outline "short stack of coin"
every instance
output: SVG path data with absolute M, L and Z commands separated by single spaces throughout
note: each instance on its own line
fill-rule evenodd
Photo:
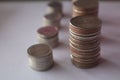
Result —
M 51 14 L 46 14 L 43 18 L 44 27 L 45 26 L 53 26 L 59 29 L 60 29 L 61 24 L 60 26 L 61 20 L 61 16 L 59 14 L 53 13 L 49 13 Z
M 101 26 L 101 22 L 97 17 L 93 16 L 79 16 L 72 18 L 70 21 L 69 31 L 70 35 L 69 42 L 70 46 L 71 58 L 72 62 L 76 67 L 83 68 L 90 68 L 95 66 L 99 63 L 100 57 L 100 39 L 101 35 L 100 37 Z
M 78 1 L 76 0 L 72 0 L 72 2 Z
M 45 44 L 37 44 L 30 46 L 28 49 L 29 64 L 29 65 L 33 70 L 40 71 L 44 71 L 50 69 L 53 65 L 54 64 L 52 52 L 51 48 L 47 45 Z
M 73 17 L 80 16 L 98 16 L 98 12 L 99 4 L 98 0 L 73 0 L 73 16 L 72 14 Z
M 46 27 L 42 27 L 37 30 L 37 36 L 39 43 L 43 43 L 47 44 L 51 47 L 54 48 L 59 44 L 58 33 L 58 29 L 52 26 L 44 26 Z
M 47 13 L 50 14 L 48 13 L 53 13 L 61 15 L 62 18 L 63 16 L 63 7 L 61 2 L 56 0 L 52 1 L 50 1 L 47 6 Z

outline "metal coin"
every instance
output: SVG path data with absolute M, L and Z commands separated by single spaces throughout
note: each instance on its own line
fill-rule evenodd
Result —
M 32 46 L 28 48 L 28 55 L 29 59 L 28 57 L 29 61 L 29 65 L 33 70 L 40 71 L 48 70 L 53 64 L 54 62 L 53 61 L 53 57 L 51 48 L 46 44 L 34 44 L 36 45 L 32 45 Z

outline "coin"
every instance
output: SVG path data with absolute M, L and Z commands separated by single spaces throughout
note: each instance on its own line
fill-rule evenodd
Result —
M 80 39 L 70 36 L 69 35 L 69 39 L 74 43 L 83 45 L 87 44 L 91 45 L 98 42 L 101 42 L 101 38 L 100 37 L 91 39 L 86 40 L 85 38 L 81 39 L 83 38 L 78 38 Z
M 98 35 L 100 35 L 100 31 L 94 32 L 95 33 L 86 34 L 82 34 L 75 31 L 73 31 L 75 30 L 70 28 L 69 30 L 70 34 L 74 34 L 73 35 L 75 34 L 77 36 L 88 37 Z
M 99 42 L 92 44 L 83 44 L 85 45 L 81 44 L 78 44 L 73 42 L 69 39 L 70 44 L 75 47 L 79 49 L 86 50 L 96 48 L 99 44 L 100 46 L 100 42 Z
M 61 15 L 54 13 L 48 13 L 50 14 L 45 14 L 43 18 L 43 22 L 44 24 L 42 25 L 47 26 L 53 26 L 59 29 L 61 25 L 60 26 L 61 20 Z
M 58 31 L 55 27 L 51 26 L 44 26 L 46 27 L 42 27 L 37 30 L 37 32 L 40 37 L 46 38 L 50 38 L 55 36 L 58 35 Z
M 86 11 L 90 11 L 90 10 L 98 8 L 99 4 L 98 6 L 98 0 L 90 0 L 92 1 L 86 0 L 78 0 L 73 3 L 73 7 L 78 10 Z
M 39 37 L 38 36 L 38 41 L 39 43 L 43 43 L 47 44 L 53 48 L 54 48 L 59 44 L 59 40 L 57 36 L 53 37 L 48 39 Z
M 30 46 L 27 51 L 28 52 L 29 66 L 34 70 L 38 71 L 42 71 L 47 70 L 51 68 L 51 65 L 52 67 L 54 63 L 53 58 L 52 51 L 50 47 L 46 44 L 36 44 L 31 46 Z
M 73 2 L 73 17 L 80 16 L 96 16 L 97 17 L 98 16 L 98 12 L 99 4 L 98 0 L 90 0 L 92 1 L 86 0 L 76 0 L 74 1 Z
M 63 7 L 61 2 L 59 1 L 50 1 L 47 6 L 47 12 L 50 13 L 54 13 L 62 15 L 60 16 L 63 17 Z
M 74 9 L 73 12 L 73 13 L 72 17 L 81 16 L 96 16 L 97 18 L 98 14 L 98 10 L 91 11 L 87 12 L 83 11 L 79 11 Z
M 94 57 L 89 58 L 91 57 L 87 58 L 74 57 L 73 54 L 72 56 L 71 54 L 71 59 L 72 59 L 82 64 L 88 64 L 96 62 L 99 58 L 99 55 Z
M 78 16 L 73 18 L 70 20 L 70 30 L 71 28 L 73 32 L 80 34 L 88 34 L 95 33 L 99 31 L 100 31 L 101 27 L 101 19 L 100 21 L 97 17 L 91 16 L 84 16 L 80 17 L 82 16 Z
M 72 59 L 71 60 L 73 64 L 74 65 L 79 68 L 85 69 L 92 68 L 98 65 L 99 64 L 99 60 L 93 63 L 87 64 L 82 64 Z
M 50 26 L 44 26 L 46 27 L 39 28 L 37 31 L 37 38 L 39 43 L 43 43 L 47 44 L 51 47 L 53 48 L 57 47 L 57 46 L 59 43 L 58 33 L 58 29 L 54 28 L 56 27 Z
M 71 55 L 75 58 L 82 59 L 86 60 L 84 59 L 92 59 L 97 57 L 98 56 L 99 57 L 100 56 L 100 52 L 99 52 L 92 54 L 93 53 L 89 54 L 84 53 L 78 54 L 76 53 L 71 51 Z
M 97 17 L 93 16 L 78 16 L 76 17 L 75 17 L 70 20 L 69 33 L 69 41 L 70 51 L 71 55 L 70 53 L 72 63 L 77 67 L 82 68 L 89 68 L 94 67 L 98 64 L 100 57 L 100 50 L 101 34 L 101 19 L 100 21 Z

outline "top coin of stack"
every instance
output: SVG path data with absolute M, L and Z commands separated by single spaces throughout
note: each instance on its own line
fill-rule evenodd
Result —
M 56 27 L 50 26 L 44 26 L 46 27 L 42 27 L 37 30 L 37 36 L 39 43 L 43 43 L 47 44 L 53 48 L 54 48 L 59 44 L 58 35 L 58 29 L 54 28 Z
M 92 16 L 98 16 L 98 11 L 99 5 L 98 0 L 76 0 L 74 1 L 73 2 L 73 17 L 80 16 L 87 16 L 85 15 L 89 16 L 87 15 Z
M 71 58 L 72 62 L 76 67 L 83 68 L 90 68 L 95 66 L 99 63 L 100 55 L 100 34 L 101 26 L 101 22 L 98 18 L 94 16 L 95 17 L 91 16 L 78 16 L 76 17 L 75 17 L 70 20 L 70 24 L 69 29 L 70 35 L 69 42 L 70 46 Z
M 38 71 L 43 71 L 47 70 L 51 68 L 54 62 L 53 61 L 53 57 L 51 48 L 47 45 L 45 44 L 34 44 L 36 45 L 32 45 L 32 46 L 28 48 L 29 63 L 29 64 L 32 69 Z

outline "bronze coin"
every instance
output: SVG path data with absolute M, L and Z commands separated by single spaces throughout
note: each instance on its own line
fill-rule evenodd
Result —
M 96 32 L 88 34 L 83 34 L 74 32 L 74 29 L 73 31 L 70 27 L 69 29 L 69 33 L 72 34 L 77 35 L 75 36 L 85 37 L 96 36 L 101 34 L 101 32 L 100 31 L 102 30 L 100 30 Z
M 98 17 L 98 11 L 99 13 L 98 8 L 87 11 L 78 10 L 74 8 L 73 9 L 73 14 L 72 12 L 73 17 L 80 16 L 94 16 Z
M 74 43 L 84 45 L 86 44 L 91 45 L 93 44 L 101 41 L 98 37 L 98 39 L 88 40 L 84 41 L 77 39 L 72 38 L 74 37 L 69 36 L 69 39 Z
M 78 49 L 86 50 L 95 48 L 99 46 L 100 44 L 100 42 L 95 43 L 91 45 L 92 44 L 88 45 L 90 44 L 83 44 L 85 45 L 75 43 L 73 42 L 69 39 L 70 44 Z
M 100 47 L 99 46 L 95 48 L 88 50 L 84 50 L 78 49 L 73 46 L 70 44 L 70 51 L 77 54 L 81 54 L 85 55 L 98 53 L 100 51 Z
M 44 26 L 46 27 L 42 27 L 37 30 L 38 35 L 41 37 L 45 38 L 49 38 L 54 37 L 58 35 L 58 29 L 52 26 Z
M 82 41 L 83 42 L 88 42 L 94 40 L 92 41 L 96 40 L 100 41 L 101 40 L 101 36 L 100 35 L 88 37 L 82 37 L 75 35 L 72 33 L 71 32 L 69 36 L 74 39 L 77 40 L 81 41 L 80 42 Z
M 92 34 L 100 31 L 101 29 L 101 22 L 97 17 L 93 16 L 79 16 L 72 18 L 70 21 L 70 26 L 69 27 L 71 30 L 72 31 L 78 34 Z
M 74 1 L 73 4 L 73 8 L 81 11 L 90 11 L 97 8 L 98 9 L 99 4 L 98 0 L 90 0 L 92 1 L 84 0 L 76 0 L 78 1 Z

